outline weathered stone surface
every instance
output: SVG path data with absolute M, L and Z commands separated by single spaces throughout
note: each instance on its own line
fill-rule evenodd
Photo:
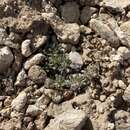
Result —
M 42 112 L 41 114 L 35 121 L 36 126 L 38 130 L 43 130 L 45 128 L 47 119 L 47 113 L 46 112 Z
M 39 40 L 37 42 L 33 43 L 33 47 L 31 47 L 35 50 L 36 50 L 43 46 L 47 41 L 47 36 L 43 36 L 37 39 Z
M 38 108 L 39 107 L 44 110 L 45 109 L 46 109 L 51 100 L 51 99 L 43 94 L 40 98 L 38 98 L 35 104 Z
M 125 34 L 128 41 L 129 47 L 130 45 L 130 21 L 128 21 L 123 23 L 122 23 L 120 27 L 121 29 Z
M 19 94 L 12 102 L 11 105 L 12 109 L 18 111 L 18 112 L 24 109 L 24 107 L 27 101 L 27 94 L 23 91 L 20 93 Z
M 130 27 L 129 1 L 125 0 L 54 0 L 0 0 L 0 55 L 1 53 L 1 49 L 8 48 L 11 53 L 7 56 L 8 62 L 11 58 L 10 57 L 12 54 L 13 59 L 8 67 L 5 66 L 5 61 L 0 62 L 0 66 L 6 67 L 5 71 L 0 68 L 4 72 L 0 72 L 0 129 L 5 130 L 77 130 L 129 130 L 130 114 L 129 90 L 130 78 Z M 60 63 L 63 54 L 64 62 Z M 63 67 L 64 72 L 60 71 Z M 102 2 L 110 2 L 102 4 Z
M 102 21 L 94 19 L 91 19 L 90 22 L 90 27 L 99 35 L 106 40 L 111 43 L 111 46 L 118 47 L 119 45 L 119 40 L 117 36 L 115 34 L 113 30 L 111 30 L 111 29 L 108 25 L 103 23 Z
M 18 73 L 15 84 L 17 86 L 25 86 L 26 84 L 27 77 L 28 77 L 24 69 L 23 69 Z
M 130 84 L 125 90 L 124 92 L 123 99 L 128 102 L 130 103 Z
M 10 49 L 11 48 L 5 47 L 1 48 L 0 49 L 0 73 L 2 73 L 6 71 L 6 73 L 11 64 L 14 58 L 12 53 Z
M 62 7 L 61 5 L 61 15 L 64 21 L 68 23 L 69 22 L 73 23 L 74 21 L 74 23 L 78 22 L 79 16 L 80 15 L 79 8 L 78 4 L 75 2 L 69 2 L 65 3 Z
M 124 47 L 119 47 L 117 51 L 117 54 L 123 58 L 123 60 L 126 60 L 130 58 L 130 50 L 128 48 Z
M 59 130 L 63 129 L 68 130 L 81 130 L 81 128 L 82 128 L 84 124 L 87 119 L 87 116 L 84 111 L 76 110 L 73 110 L 65 112 L 58 116 L 54 119 L 51 120 L 49 124 L 45 129 L 46 130 L 53 130 L 51 129 Z
M 96 12 L 96 9 L 92 7 L 86 6 L 81 10 L 81 12 L 80 19 L 83 24 L 87 24 L 89 20 L 90 20 L 93 13 Z
M 7 34 L 5 29 L 1 28 L 0 29 L 0 45 L 3 45 L 7 37 Z
M 15 43 L 9 40 L 6 40 L 4 43 L 4 45 L 14 49 L 17 49 L 17 51 L 20 47 L 21 46 L 17 43 Z
M 81 25 L 80 28 L 80 32 L 86 35 L 93 33 L 92 32 L 92 30 L 88 27 L 84 25 Z
M 80 29 L 78 25 L 79 24 L 73 23 L 68 23 L 70 24 L 66 24 L 59 26 L 61 25 L 57 26 L 57 27 L 56 31 L 58 39 L 62 42 L 76 44 L 79 42 L 80 33 Z
M 115 121 L 115 128 L 119 130 L 129 130 L 130 128 L 130 123 L 129 125 L 130 119 L 130 113 L 123 110 L 119 110 L 115 113 L 114 117 Z
M 73 69 L 77 69 L 82 67 L 83 63 L 83 61 L 81 55 L 77 52 L 73 52 L 73 51 L 69 53 L 69 59 L 71 62 L 71 66 Z
M 42 16 L 46 22 L 50 24 L 54 30 L 54 31 L 56 34 L 59 41 L 65 43 L 77 44 L 79 41 L 80 33 L 80 29 L 78 24 L 74 23 L 66 23 L 59 18 L 58 16 L 54 15 L 54 13 L 42 13 Z
M 73 104 L 74 105 L 75 104 L 80 107 L 87 113 L 90 111 L 91 107 L 90 102 L 91 102 L 90 97 L 88 93 L 84 93 L 86 94 L 82 94 L 78 96 L 77 96 L 74 98 L 68 101 L 66 101 L 62 103 L 57 105 L 58 104 L 50 103 L 49 107 L 48 105 L 47 113 L 48 111 L 48 115 L 56 117 L 58 115 L 70 110 L 73 110 L 74 108 Z
M 107 7 L 111 12 L 114 11 L 119 12 L 123 12 L 125 8 L 130 6 L 130 1 L 128 0 L 103 0 L 103 4 L 105 4 L 103 6 Z
M 31 42 L 28 38 L 27 40 L 23 41 L 21 47 L 21 51 L 23 56 L 27 57 L 31 55 L 32 54 L 31 47 Z
M 25 62 L 24 67 L 27 71 L 31 66 L 40 64 L 41 63 L 42 63 L 45 57 L 42 53 L 39 53 L 35 55 L 30 58 Z
M 43 68 L 37 65 L 35 65 L 31 67 L 28 72 L 28 77 L 33 81 L 38 84 L 43 84 L 45 81 L 46 77 L 46 73 L 43 69 Z
M 29 105 L 26 111 L 26 115 L 35 116 L 36 116 L 40 114 L 42 110 L 38 107 L 34 105 Z
M 3 130 L 8 130 L 17 129 L 21 129 L 22 130 L 21 123 L 18 119 L 11 119 L 9 120 L 3 121 L 0 126 L 0 129 Z
M 51 89 L 44 89 L 44 94 L 51 99 L 54 103 L 58 104 L 62 102 L 61 101 L 63 100 L 63 95 L 59 92 L 57 90 Z
M 122 45 L 124 45 L 128 47 L 130 47 L 130 44 L 128 40 L 128 36 L 127 35 L 125 31 L 124 33 L 123 29 L 122 31 L 118 24 L 116 20 L 113 18 L 109 18 L 107 21 L 109 26 L 114 32 L 119 39 Z

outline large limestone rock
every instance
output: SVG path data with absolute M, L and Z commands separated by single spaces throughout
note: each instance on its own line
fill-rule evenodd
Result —
M 84 111 L 78 110 L 71 110 L 66 112 L 65 112 L 59 115 L 54 119 L 51 120 L 49 124 L 45 129 L 46 130 L 53 130 L 51 129 L 58 130 L 63 130 L 61 129 L 68 130 L 81 130 L 81 129 L 85 123 L 87 119 L 87 117 Z
M 11 64 L 13 60 L 13 55 L 10 49 L 11 48 L 5 47 L 4 47 L 0 49 L 0 73 L 2 73 L 6 71 L 7 71 Z
M 90 26 L 92 30 L 93 30 L 104 39 L 111 43 L 111 46 L 116 47 L 120 46 L 119 45 L 119 41 L 120 42 L 118 37 L 116 36 L 114 31 L 106 24 L 99 20 L 95 19 L 91 19 L 90 22 Z
M 74 23 L 66 23 L 57 16 L 55 14 L 51 13 L 42 13 L 42 16 L 45 21 L 49 24 L 50 24 L 56 34 L 59 41 L 65 43 L 77 44 L 79 42 L 80 34 L 80 28 L 78 24 Z
M 120 40 L 121 44 L 126 46 L 129 47 L 130 47 L 130 42 L 128 41 L 128 37 L 126 33 L 120 28 L 117 21 L 113 18 L 110 18 L 106 20 L 108 23 L 109 27 L 113 30 L 115 34 L 118 38 Z

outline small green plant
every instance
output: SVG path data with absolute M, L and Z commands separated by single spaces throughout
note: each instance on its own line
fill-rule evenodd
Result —
M 54 83 L 53 82 L 53 87 L 60 90 L 69 89 L 76 92 L 77 91 L 79 91 L 87 87 L 89 83 L 89 81 L 85 73 L 83 74 L 78 73 L 80 72 L 73 72 L 70 67 L 71 62 L 66 56 L 65 52 L 64 52 L 59 44 L 50 43 L 48 46 L 46 46 L 43 52 L 46 56 L 46 61 L 44 65 L 43 64 L 43 68 L 46 72 L 49 78 L 53 79 Z
M 63 77 L 67 75 L 70 65 L 71 62 L 70 61 L 66 56 L 66 55 L 62 50 L 60 47 L 60 45 L 52 45 L 52 47 L 45 50 L 44 49 L 44 53 L 46 56 L 46 61 L 43 67 L 46 72 L 47 72 L 48 76 L 54 79 L 56 78 L 56 75 L 62 75 Z
M 66 81 L 65 77 L 64 77 L 60 75 L 56 75 L 56 77 L 54 81 L 54 84 L 53 84 L 55 88 L 60 89 L 60 90 L 65 88 L 66 86 Z

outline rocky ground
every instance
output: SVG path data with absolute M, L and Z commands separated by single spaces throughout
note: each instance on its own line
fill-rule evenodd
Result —
M 130 130 L 130 0 L 0 0 L 0 130 Z

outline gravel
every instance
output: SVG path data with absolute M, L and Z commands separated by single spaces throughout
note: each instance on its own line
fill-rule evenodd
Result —
M 0 130 L 53 130 L 51 129 L 59 130 L 63 129 L 68 130 L 130 130 L 130 0 L 17 0 L 0 0 Z

